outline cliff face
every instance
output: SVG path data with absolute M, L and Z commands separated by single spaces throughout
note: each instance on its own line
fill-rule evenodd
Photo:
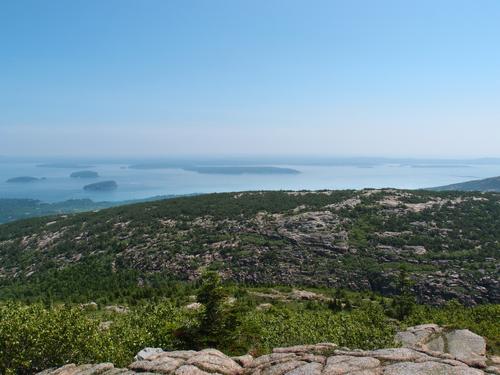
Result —
M 200 351 L 165 351 L 154 348 L 147 348 L 138 353 L 134 361 L 126 368 L 116 368 L 110 363 L 77 366 L 70 364 L 60 368 L 43 371 L 39 375 L 122 375 L 144 374 L 199 375 L 217 374 L 222 375 L 340 375 L 344 374 L 359 375 L 465 375 L 500 374 L 500 357 L 486 357 L 486 344 L 483 338 L 467 330 L 456 330 L 448 331 L 434 324 L 411 327 L 406 331 L 398 333 L 395 339 L 404 347 L 367 351 L 339 348 L 333 343 L 322 343 L 314 345 L 304 345 L 285 348 L 274 348 L 273 353 L 253 358 L 250 354 L 238 357 L 230 357 L 215 349 L 207 349 Z

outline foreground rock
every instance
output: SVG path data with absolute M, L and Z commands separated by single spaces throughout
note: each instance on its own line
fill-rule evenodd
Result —
M 404 347 L 411 348 L 433 355 L 452 358 L 471 366 L 483 368 L 487 367 L 486 348 L 486 342 L 484 338 L 468 330 L 446 330 L 434 324 L 427 324 L 408 328 L 405 332 L 399 332 L 396 336 L 396 341 L 399 341 Z
M 284 348 L 275 348 L 272 353 L 254 358 L 250 354 L 232 358 L 215 349 L 167 351 L 156 348 L 146 348 L 139 352 L 132 363 L 127 368 L 119 369 L 108 363 L 78 366 L 71 364 L 58 369 L 52 369 L 39 373 L 45 375 L 131 375 L 135 374 L 206 375 L 212 374 L 223 375 L 358 375 L 467 375 L 500 374 L 499 357 L 488 359 L 485 355 L 485 343 L 483 338 L 467 330 L 446 330 L 434 324 L 415 326 L 397 334 L 396 338 L 404 347 L 368 351 L 339 348 L 334 344 L 324 343 L 313 345 L 303 345 Z

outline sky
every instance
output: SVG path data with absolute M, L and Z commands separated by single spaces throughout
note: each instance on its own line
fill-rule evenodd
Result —
M 162 156 L 195 154 L 214 155 L 301 155 L 431 157 L 500 157 L 500 0 L 300 0 L 49 0 L 4 0 L 0 2 L 0 155 L 61 155 Z

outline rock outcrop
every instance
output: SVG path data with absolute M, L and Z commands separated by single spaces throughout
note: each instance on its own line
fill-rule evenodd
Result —
M 472 366 L 484 368 L 487 362 L 486 353 L 486 342 L 484 338 L 468 330 L 446 330 L 434 324 L 427 324 L 408 328 L 405 332 L 399 332 L 396 336 L 396 341 L 399 341 L 403 347 L 415 349 L 433 355 L 450 355 L 455 359 Z
M 250 355 L 230 357 L 215 349 L 168 351 L 156 348 L 147 348 L 138 353 L 134 361 L 126 368 L 116 368 L 110 363 L 77 366 L 72 364 L 60 368 L 43 371 L 38 375 L 132 375 L 136 374 L 201 375 L 365 375 L 471 375 L 500 374 L 500 365 L 497 357 L 487 358 L 485 354 L 485 343 L 483 338 L 467 330 L 448 330 L 433 324 L 410 327 L 407 331 L 398 333 L 396 338 L 404 347 L 375 350 L 351 350 L 347 348 L 339 348 L 333 343 L 322 343 L 314 345 L 304 345 L 282 348 L 275 348 L 272 353 L 254 358 Z

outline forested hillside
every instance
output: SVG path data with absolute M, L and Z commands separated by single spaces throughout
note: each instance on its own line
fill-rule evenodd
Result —
M 500 177 L 493 177 L 484 179 L 468 181 L 466 182 L 437 187 L 431 189 L 438 191 L 471 191 L 494 192 L 500 192 Z
M 168 293 L 169 285 L 178 280 L 194 280 L 205 270 L 218 270 L 224 279 L 249 285 L 300 285 L 376 291 L 388 295 L 400 293 L 401 274 L 408 275 L 408 287 L 420 302 L 438 304 L 451 299 L 457 299 L 467 305 L 500 302 L 500 285 L 498 280 L 500 228 L 500 195 L 493 193 L 474 193 L 388 190 L 294 192 L 257 192 L 212 194 L 123 206 L 95 212 L 56 217 L 32 219 L 0 225 L 0 298 L 88 301 L 92 298 L 136 297 Z

